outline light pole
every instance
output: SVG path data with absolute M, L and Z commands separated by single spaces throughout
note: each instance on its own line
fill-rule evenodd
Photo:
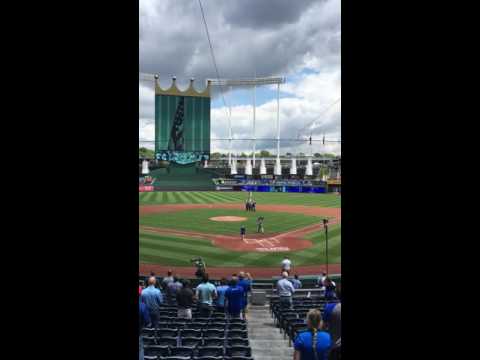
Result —
M 323 223 L 325 232 L 326 246 L 326 270 L 327 276 L 329 276 L 329 272 L 328 267 L 329 267 L 328 256 L 328 219 L 323 219 Z

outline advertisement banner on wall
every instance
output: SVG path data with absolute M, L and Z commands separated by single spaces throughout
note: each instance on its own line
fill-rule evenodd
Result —
M 139 192 L 153 192 L 154 190 L 154 186 L 150 185 L 146 186 L 148 185 L 140 185 L 139 188 Z

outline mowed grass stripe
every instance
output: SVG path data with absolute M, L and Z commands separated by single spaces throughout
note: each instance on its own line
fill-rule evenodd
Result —
M 204 195 L 206 195 L 211 199 L 214 201 L 218 203 L 224 203 L 229 202 L 229 200 L 216 194 L 212 193 L 208 193 Z
M 166 238 L 148 239 L 142 236 L 140 238 L 140 242 L 150 248 L 153 249 L 161 250 L 165 248 L 174 248 L 190 250 L 195 249 L 204 254 L 214 255 L 217 254 L 224 255 L 225 251 L 208 243 L 201 243 L 196 239 L 181 239 L 184 241 L 178 241 L 180 240 L 177 236 L 173 239 Z
M 179 192 L 172 192 L 173 200 L 174 198 L 174 203 L 178 203 L 179 204 L 184 203 L 181 200 L 179 193 L 180 194 Z
M 190 201 L 186 196 L 187 192 L 176 192 L 177 196 L 180 198 L 180 202 L 184 204 L 189 204 L 190 202 Z
M 201 192 L 199 192 L 196 195 L 203 203 L 212 204 L 217 202 L 213 200 L 212 199 L 205 195 Z
M 166 192 L 162 192 L 162 198 L 161 202 L 163 203 L 167 203 L 168 201 L 168 193 Z
M 195 204 L 200 204 L 202 203 L 200 199 L 199 199 L 190 192 L 185 192 L 184 195 L 185 197 L 188 201 L 188 203 Z
M 237 202 L 236 199 L 233 198 L 229 196 L 227 196 L 222 193 L 215 193 L 214 196 L 220 199 L 224 202 L 232 203 L 233 202 Z
M 208 258 L 211 263 L 221 264 L 225 262 L 225 260 L 232 259 L 237 257 L 234 253 L 212 246 L 208 247 L 195 245 L 195 240 L 191 240 L 192 244 L 189 246 L 185 244 L 181 244 L 174 241 L 159 241 L 160 244 L 153 244 L 147 241 L 141 240 L 142 248 L 149 250 L 149 254 L 156 255 L 172 254 L 174 256 L 182 257 L 186 254 L 193 254 L 196 256 L 200 256 L 206 259 Z M 182 251 L 178 251 L 179 247 Z

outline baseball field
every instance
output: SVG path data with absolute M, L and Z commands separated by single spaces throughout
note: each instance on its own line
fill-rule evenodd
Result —
M 257 204 L 255 212 L 245 212 L 245 202 L 249 193 L 241 192 L 152 192 L 139 194 L 139 229 L 140 273 L 151 271 L 161 272 L 168 268 L 173 268 L 179 273 L 192 274 L 191 258 L 201 257 L 205 260 L 208 273 L 223 274 L 233 268 L 245 268 L 258 276 L 262 275 L 277 274 L 280 262 L 286 253 L 291 259 L 295 268 L 302 272 L 317 272 L 321 270 L 326 261 L 325 246 L 325 233 L 321 219 L 329 218 L 329 230 L 328 235 L 330 272 L 340 272 L 341 216 L 341 196 L 334 194 L 255 193 L 252 194 Z M 257 220 L 260 216 L 264 218 L 264 233 L 257 233 Z M 240 235 L 240 228 L 243 224 L 246 229 L 246 235 L 243 241 Z

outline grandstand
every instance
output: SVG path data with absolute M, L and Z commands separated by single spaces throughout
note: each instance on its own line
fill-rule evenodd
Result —
M 213 311 L 210 317 L 201 317 L 195 301 L 192 313 L 192 319 L 183 319 L 177 318 L 177 306 L 174 299 L 170 299 L 170 306 L 164 303 L 160 315 L 160 322 L 157 328 L 143 328 L 141 335 L 144 343 L 145 359 L 151 360 L 290 360 L 293 356 L 292 342 L 297 334 L 307 329 L 305 320 L 306 314 L 310 309 L 318 309 L 323 312 L 327 303 L 340 301 L 336 299 L 326 300 L 323 288 L 316 287 L 316 278 L 310 276 L 302 279 L 304 288 L 297 290 L 293 297 L 293 305 L 290 309 L 282 307 L 279 302 L 279 298 L 274 285 L 277 279 L 254 281 L 252 292 L 252 304 L 249 309 L 246 319 L 231 319 L 222 311 Z M 331 358 L 339 359 L 338 354 L 332 354 Z M 191 280 L 198 284 L 198 279 Z M 145 278 L 140 277 L 140 283 Z

